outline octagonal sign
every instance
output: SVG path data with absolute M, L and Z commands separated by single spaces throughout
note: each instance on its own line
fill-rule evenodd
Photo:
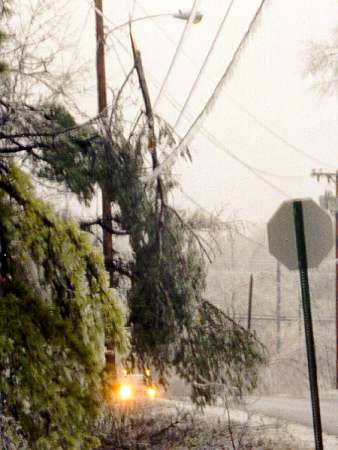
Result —
M 317 267 L 329 252 L 333 245 L 333 229 L 330 216 L 323 210 L 311 199 L 300 199 L 302 204 L 306 250 L 307 256 L 307 267 L 312 268 Z M 298 269 L 298 261 L 294 213 L 294 200 L 284 202 L 278 209 L 267 224 L 269 248 L 270 253 L 276 257 L 284 266 L 291 270 Z

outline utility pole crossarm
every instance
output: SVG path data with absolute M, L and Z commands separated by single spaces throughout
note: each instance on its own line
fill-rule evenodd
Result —
M 311 173 L 311 176 L 316 177 L 318 182 L 322 176 L 323 177 L 327 178 L 327 181 L 330 182 L 336 182 L 337 174 L 337 172 L 326 172 L 321 169 L 318 170 L 314 169 L 313 169 Z

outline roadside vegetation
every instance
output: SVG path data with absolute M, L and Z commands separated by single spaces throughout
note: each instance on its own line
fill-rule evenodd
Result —
M 135 407 L 126 414 L 120 416 L 120 421 L 113 424 L 108 420 L 102 421 L 99 428 L 102 445 L 98 450 L 217 450 L 308 450 L 286 433 L 285 429 L 282 424 L 267 426 L 248 423 L 237 423 L 229 420 L 226 408 L 221 416 L 210 415 L 204 416 L 195 411 L 187 411 L 182 407 L 173 407 L 171 403 L 160 402 L 159 404 L 145 407 L 140 405 Z
M 237 398 L 255 389 L 267 360 L 266 344 L 274 354 L 274 327 L 256 333 L 232 314 L 239 291 L 232 281 L 221 278 L 226 284 L 216 300 L 207 288 L 216 254 L 234 271 L 234 238 L 238 233 L 237 224 L 228 228 L 227 240 L 233 246 L 223 255 L 213 245 L 224 224 L 218 217 L 207 217 L 200 211 L 193 213 L 174 207 L 171 195 L 179 184 L 170 165 L 159 171 L 159 164 L 177 148 L 180 139 L 168 123 L 153 112 L 139 51 L 130 29 L 133 65 L 120 88 L 110 93 L 109 108 L 94 117 L 86 117 L 73 100 L 79 93 L 72 89 L 84 81 L 85 68 L 70 65 L 67 71 L 59 72 L 67 46 L 57 34 L 64 17 L 63 8 L 50 0 L 22 1 L 0 1 L 0 383 L 0 448 L 8 450 L 113 450 L 136 449 L 175 450 L 304 450 L 283 436 L 283 429 L 271 431 L 281 439 L 271 440 L 268 430 L 230 423 L 225 417 L 208 420 L 198 413 L 175 412 L 163 402 L 151 408 L 117 408 L 110 390 L 121 367 L 143 374 L 150 369 L 154 384 L 167 388 L 171 380 L 182 382 L 194 405 L 202 409 L 218 400 L 220 395 Z M 272 393 L 277 390 L 284 357 L 296 359 L 295 368 L 284 381 L 287 385 L 303 368 L 298 346 L 284 354 L 278 350 L 274 367 L 265 369 Z M 332 77 L 338 71 L 324 45 L 312 47 L 310 73 Z M 90 208 L 103 190 L 110 206 L 108 218 Z M 112 254 L 102 256 L 103 231 L 112 238 Z M 130 93 L 137 90 L 137 99 L 132 102 L 137 118 L 130 122 Z M 71 198 L 75 208 L 70 207 L 66 219 L 61 212 L 66 196 Z M 190 148 L 182 147 L 176 158 L 191 160 Z M 59 193 L 53 208 L 46 199 L 46 193 Z M 323 91 L 331 93 L 337 82 L 332 83 Z M 261 290 L 267 292 L 272 287 L 262 283 Z M 329 372 L 323 382 L 329 383 L 333 375 Z M 325 348 L 323 359 L 333 350 Z
M 264 348 L 255 336 L 239 325 L 205 298 L 206 264 L 211 257 L 192 220 L 170 204 L 169 195 L 176 183 L 170 168 L 147 184 L 143 181 L 144 174 L 157 168 L 159 151 L 165 156 L 175 145 L 177 138 L 169 126 L 160 118 L 142 114 L 131 131 L 124 120 L 124 93 L 122 88 L 114 98 L 110 116 L 104 113 L 82 123 L 78 122 L 62 94 L 52 91 L 55 81 L 49 68 L 63 47 L 46 57 L 46 47 L 54 17 L 44 1 L 33 3 L 28 30 L 21 36 L 16 27 L 16 2 L 8 1 L 0 11 L 3 28 L 12 39 L 5 39 L 6 33 L 2 34 L 1 48 L 7 60 L 1 65 L 0 118 L 0 370 L 0 446 L 7 449 L 62 450 L 90 449 L 97 444 L 94 423 L 112 397 L 109 389 L 119 368 L 106 355 L 109 348 L 125 367 L 139 372 L 151 367 L 156 383 L 166 386 L 171 374 L 175 373 L 189 385 L 192 401 L 201 408 L 217 399 L 219 386 L 230 395 L 239 396 L 255 387 L 259 368 L 265 361 Z M 39 196 L 40 183 L 66 191 L 84 208 L 90 204 L 99 189 L 104 188 L 112 207 L 109 223 L 101 216 L 79 221 L 65 220 Z M 114 237 L 113 251 L 104 260 L 99 255 L 103 228 Z M 127 238 L 129 251 L 126 257 L 115 244 L 121 236 Z M 43 48 L 39 53 L 37 37 L 47 25 Z M 141 71 L 141 59 L 134 53 L 135 64 Z M 145 85 L 140 83 L 141 99 L 145 97 Z M 189 150 L 185 148 L 180 157 L 189 157 Z M 118 423 L 119 413 L 115 410 L 114 418 Z

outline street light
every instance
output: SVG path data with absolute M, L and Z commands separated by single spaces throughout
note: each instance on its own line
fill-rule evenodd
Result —
M 178 13 L 171 15 L 175 18 L 188 21 L 190 17 L 190 11 L 186 11 L 184 12 L 181 10 L 179 10 Z M 197 11 L 193 20 L 192 23 L 195 24 L 199 23 L 202 19 L 203 17 L 202 13 L 201 13 Z
M 135 19 L 131 19 L 131 20 L 121 24 L 109 30 L 106 34 L 106 36 L 126 26 L 131 22 L 133 24 L 137 22 L 142 21 L 148 19 L 152 19 L 162 17 L 173 17 L 173 18 L 182 20 L 187 21 L 189 20 L 191 13 L 190 11 L 184 11 L 180 10 L 176 13 L 163 13 L 154 15 L 150 15 L 141 17 Z M 202 13 L 197 11 L 194 18 L 192 22 L 193 24 L 197 24 L 201 21 L 203 17 Z

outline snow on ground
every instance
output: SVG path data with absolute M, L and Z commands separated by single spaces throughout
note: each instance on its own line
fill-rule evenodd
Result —
M 255 428 L 266 429 L 266 434 L 270 437 L 278 438 L 280 435 L 283 439 L 295 441 L 295 444 L 303 446 L 307 450 L 311 450 L 315 449 L 313 429 L 309 427 L 294 423 L 290 423 L 285 420 L 265 415 L 248 412 L 241 408 L 245 408 L 245 404 L 238 407 L 231 406 L 228 410 L 220 406 L 215 406 L 207 407 L 204 412 L 204 416 L 217 417 L 227 420 L 229 417 L 232 421 L 245 425 L 249 428 Z M 338 450 L 338 437 L 323 434 L 323 443 L 325 450 Z M 191 410 L 195 409 L 190 402 L 183 402 L 173 402 L 177 408 Z M 338 419 L 337 421 L 337 429 L 338 427 Z

